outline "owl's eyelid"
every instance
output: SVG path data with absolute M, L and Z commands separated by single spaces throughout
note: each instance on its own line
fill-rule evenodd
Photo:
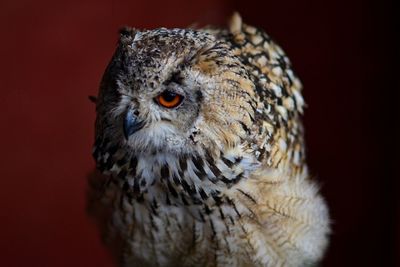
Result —
M 159 94 L 157 96 L 162 94 L 166 92 L 169 92 L 177 94 L 183 97 L 187 96 L 186 95 L 184 90 L 183 90 L 178 86 L 167 86 L 163 91 L 159 92 Z
M 183 98 L 183 101 L 186 97 L 187 99 L 187 95 L 185 91 L 179 88 L 176 88 L 168 86 L 169 87 L 167 87 L 163 90 L 158 92 L 154 97 L 155 100 L 158 96 L 159 96 L 167 92 L 169 92 L 179 95 Z

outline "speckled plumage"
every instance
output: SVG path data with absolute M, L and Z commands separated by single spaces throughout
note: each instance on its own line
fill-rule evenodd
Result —
M 228 29 L 205 28 L 201 29 L 160 29 L 145 31 L 126 29 L 122 31 L 118 47 L 104 75 L 97 100 L 96 139 L 93 153 L 98 168 L 108 178 L 94 180 L 91 207 L 93 215 L 104 225 L 102 229 L 106 241 L 114 251 L 122 266 L 307 266 L 320 261 L 328 242 L 329 222 L 327 208 L 314 181 L 310 180 L 304 157 L 303 129 L 300 119 L 304 104 L 301 94 L 301 83 L 293 73 L 288 59 L 282 50 L 262 30 L 243 24 L 239 15 L 234 14 Z M 165 90 L 172 90 L 185 98 L 177 108 L 167 109 L 157 104 L 154 98 Z M 142 128 L 126 139 L 123 130 L 123 118 L 129 110 L 143 123 Z

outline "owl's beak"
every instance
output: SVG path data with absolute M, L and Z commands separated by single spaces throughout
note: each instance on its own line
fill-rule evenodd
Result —
M 128 140 L 131 135 L 141 129 L 144 125 L 144 121 L 138 119 L 133 110 L 128 110 L 128 111 L 125 116 L 123 123 L 123 129 L 126 140 Z

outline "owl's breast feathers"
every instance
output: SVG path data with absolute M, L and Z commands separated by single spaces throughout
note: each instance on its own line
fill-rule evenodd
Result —
M 223 135 L 224 142 L 210 141 L 211 145 L 200 145 L 194 153 L 172 154 L 161 151 L 152 151 L 136 153 L 106 138 L 98 137 L 94 149 L 94 155 L 99 169 L 109 177 L 102 187 L 94 187 L 102 200 L 92 204 L 112 212 L 105 220 L 110 224 L 106 233 L 108 240 L 118 240 L 123 249 L 118 252 L 123 266 L 302 266 L 320 261 L 327 244 L 329 227 L 327 208 L 314 182 L 309 179 L 305 162 L 303 134 L 300 118 L 304 106 L 299 79 L 293 73 L 289 60 L 279 46 L 262 30 L 243 24 L 239 15 L 234 15 L 228 30 L 207 28 L 199 30 L 215 37 L 216 43 L 200 53 L 197 64 L 192 67 L 203 73 L 208 72 L 218 79 L 212 86 L 220 86 L 219 92 L 229 103 L 217 102 L 222 98 L 216 97 L 204 103 L 206 112 L 201 123 L 206 124 L 203 134 Z M 223 114 L 222 118 L 215 118 L 214 113 Z M 192 136 L 193 143 L 202 137 Z M 225 127 L 228 120 L 232 127 Z

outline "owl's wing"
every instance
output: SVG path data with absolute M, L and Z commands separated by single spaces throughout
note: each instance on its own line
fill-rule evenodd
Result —
M 301 94 L 302 86 L 300 80 L 295 76 L 288 58 L 283 51 L 263 30 L 244 24 L 239 14 L 235 13 L 230 20 L 229 29 L 225 30 L 208 29 L 206 30 L 230 46 L 235 56 L 237 56 L 248 71 L 249 75 L 255 86 L 257 107 L 255 119 L 252 130 L 259 155 L 259 160 L 272 167 L 276 167 L 282 164 L 290 164 L 294 171 L 301 171 L 305 163 L 304 158 L 303 132 L 300 118 L 305 104 Z

